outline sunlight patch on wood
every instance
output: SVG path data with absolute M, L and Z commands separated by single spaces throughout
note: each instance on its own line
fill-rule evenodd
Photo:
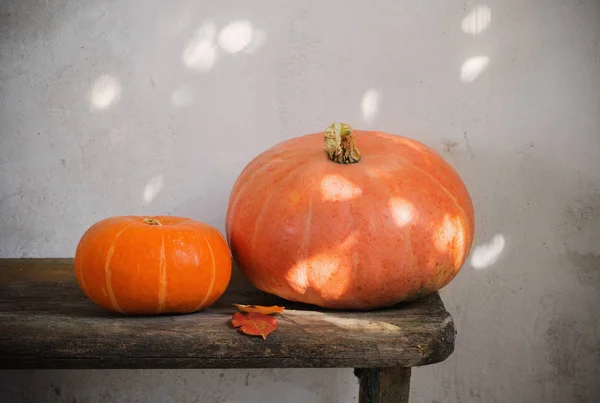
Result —
M 374 321 L 364 319 L 346 318 L 338 317 L 330 315 L 323 315 L 321 319 L 340 327 L 348 330 L 368 332 L 371 331 L 379 333 L 384 332 L 399 332 L 401 329 L 397 326 L 386 322 Z

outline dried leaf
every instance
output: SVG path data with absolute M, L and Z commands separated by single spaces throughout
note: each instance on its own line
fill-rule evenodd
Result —
M 278 306 L 267 306 L 253 305 L 233 304 L 242 312 L 251 312 L 262 313 L 266 315 L 277 313 L 282 313 L 285 308 Z
M 237 312 L 233 316 L 231 322 L 233 326 L 247 335 L 260 336 L 265 340 L 267 336 L 277 328 L 277 320 L 273 317 L 257 312 L 251 312 L 246 314 Z

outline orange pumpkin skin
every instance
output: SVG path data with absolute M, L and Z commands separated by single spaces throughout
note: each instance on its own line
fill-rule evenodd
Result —
M 118 216 L 104 219 L 94 224 L 85 232 L 77 246 L 74 263 L 76 278 L 81 289 L 94 303 L 106 309 L 124 314 L 139 315 L 170 313 L 187 313 L 201 310 L 211 305 L 223 294 L 229 283 L 231 275 L 231 255 L 225 239 L 216 229 L 206 224 L 182 217 L 162 216 L 152 217 Z
M 424 296 L 442 288 L 456 276 L 471 250 L 474 230 L 474 214 L 471 199 L 463 182 L 455 170 L 435 150 L 408 138 L 381 132 L 355 130 L 352 134 L 361 156 L 360 162 L 342 165 L 329 159 L 323 148 L 324 131 L 283 141 L 254 158 L 241 172 L 231 192 L 226 220 L 226 232 L 233 256 L 245 276 L 258 288 L 286 299 L 336 309 L 373 309 Z

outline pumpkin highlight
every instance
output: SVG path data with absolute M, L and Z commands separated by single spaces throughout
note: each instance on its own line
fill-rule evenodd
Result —
M 232 253 L 242 272 L 257 288 L 286 299 L 336 309 L 373 309 L 420 297 L 441 289 L 456 276 L 471 250 L 474 230 L 474 212 L 469 194 L 457 172 L 434 150 L 412 139 L 382 132 L 353 130 L 346 124 L 334 123 L 323 132 L 310 134 L 283 141 L 254 158 L 241 172 L 231 192 L 226 220 L 226 231 Z
M 162 216 L 155 217 L 119 216 L 104 219 L 91 226 L 83 235 L 77 247 L 74 264 L 77 281 L 84 293 L 96 304 L 106 309 L 125 314 L 143 315 L 169 313 L 187 313 L 201 310 L 213 304 L 224 292 L 229 283 L 231 275 L 231 255 L 224 237 L 214 228 L 206 224 L 182 217 Z

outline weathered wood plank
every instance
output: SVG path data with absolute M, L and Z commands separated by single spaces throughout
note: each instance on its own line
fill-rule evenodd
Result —
M 237 368 L 298 367 L 353 367 L 358 368 L 419 366 L 442 361 L 453 352 L 455 335 L 453 321 L 438 295 L 434 294 L 415 302 L 400 304 L 392 308 L 365 312 L 333 311 L 285 301 L 252 288 L 237 274 L 225 295 L 214 305 L 205 311 L 186 315 L 167 315 L 151 317 L 128 317 L 102 310 L 87 299 L 76 284 L 71 259 L 0 259 L 0 368 Z M 286 305 L 286 313 L 278 316 L 279 328 L 265 340 L 240 334 L 230 326 L 230 317 L 235 311 L 232 303 Z

